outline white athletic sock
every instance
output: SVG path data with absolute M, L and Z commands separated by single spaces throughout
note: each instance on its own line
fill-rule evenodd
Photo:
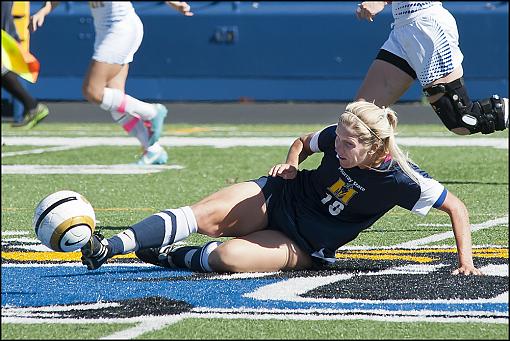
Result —
M 104 88 L 104 92 L 102 102 L 100 106 L 102 109 L 110 111 L 116 111 L 120 113 L 127 113 L 131 115 L 138 114 L 144 121 L 148 121 L 155 117 L 157 113 L 155 106 L 153 104 L 144 102 L 124 93 L 120 90 L 111 88 Z

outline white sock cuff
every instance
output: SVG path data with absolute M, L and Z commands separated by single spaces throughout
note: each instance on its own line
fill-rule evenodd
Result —
M 208 262 L 209 255 L 210 255 L 212 251 L 216 249 L 218 246 L 222 244 L 222 242 L 218 241 L 213 241 L 204 246 L 204 249 L 202 250 L 201 259 L 201 264 L 202 268 L 208 272 L 212 272 L 214 271 L 210 266 Z
M 128 229 L 116 235 L 122 241 L 123 247 L 124 248 L 122 254 L 125 254 L 139 250 L 138 249 L 138 245 L 137 245 L 135 236 L 132 230 Z
M 108 111 L 117 111 L 122 102 L 124 95 L 124 93 L 120 90 L 112 88 L 109 88 L 105 87 L 103 91 L 103 97 L 102 101 L 100 105 L 101 108 Z
M 180 208 L 184 214 L 186 218 L 188 224 L 189 232 L 190 234 L 195 233 L 197 232 L 198 228 L 196 219 L 194 214 L 190 206 L 185 206 Z

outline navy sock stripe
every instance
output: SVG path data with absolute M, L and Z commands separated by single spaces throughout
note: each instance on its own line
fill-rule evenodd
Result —
M 193 255 L 191 261 L 191 270 L 198 272 L 206 272 L 202 265 L 202 260 L 201 262 L 203 251 L 204 251 L 204 247 L 200 247 Z
M 195 246 L 184 246 L 176 249 L 170 252 L 170 255 L 172 259 L 172 261 L 177 267 L 182 268 L 188 268 L 186 265 L 185 261 L 185 257 L 187 253 L 193 250 L 197 250 L 201 247 Z
M 135 235 L 135 239 L 140 249 L 147 248 L 157 247 L 161 247 L 164 241 L 165 233 L 165 220 L 161 217 L 157 215 L 152 215 L 139 222 L 131 227 L 131 229 Z

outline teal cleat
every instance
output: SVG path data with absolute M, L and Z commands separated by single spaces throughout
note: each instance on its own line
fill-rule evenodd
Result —
M 157 103 L 158 104 L 153 104 L 156 108 L 157 113 L 155 117 L 150 120 L 152 133 L 149 140 L 149 145 L 152 145 L 151 146 L 158 141 L 162 133 L 164 124 L 164 120 L 167 115 L 168 110 L 167 109 L 164 105 Z
M 151 165 L 164 164 L 166 163 L 168 159 L 168 155 L 166 151 L 162 148 L 160 150 L 155 152 L 145 151 L 141 158 L 138 160 L 137 165 Z

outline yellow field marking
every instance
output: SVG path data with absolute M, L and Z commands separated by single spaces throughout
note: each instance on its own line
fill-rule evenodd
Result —
M 94 208 L 95 211 L 148 211 L 150 212 L 157 211 L 156 209 L 152 208 Z
M 2 260 L 9 260 L 24 261 L 28 262 L 33 261 L 67 261 L 72 262 L 77 261 L 81 261 L 81 252 L 23 252 L 16 251 L 12 252 L 2 252 Z M 115 256 L 114 258 L 135 259 L 137 258 L 133 252 L 128 254 Z
M 429 263 L 440 259 L 439 258 L 425 255 L 425 254 L 456 253 L 456 248 L 442 248 L 440 249 L 392 249 L 370 250 L 355 250 L 341 251 L 336 253 L 336 259 L 364 259 L 377 261 L 390 260 L 398 260 L 411 261 L 419 263 Z M 38 252 L 30 251 L 26 252 L 18 251 L 4 251 L 2 254 L 2 259 L 8 261 L 24 261 L 28 262 L 33 261 L 80 261 L 81 256 L 81 252 L 55 252 L 51 251 L 43 252 Z M 488 258 L 501 258 L 508 259 L 508 248 L 473 248 L 473 257 Z M 133 259 L 137 258 L 133 252 L 128 254 L 115 256 L 114 258 Z
M 401 255 L 392 255 L 388 254 L 384 255 L 357 254 L 347 254 L 337 253 L 336 256 L 337 259 L 357 259 L 380 260 L 403 260 L 412 261 L 420 263 L 429 263 L 435 260 L 438 260 L 438 258 L 426 257 L 421 257 Z
M 94 208 L 95 211 L 148 211 L 150 212 L 157 211 L 157 209 L 151 208 L 131 208 L 119 207 L 116 207 L 112 208 Z M 35 209 L 33 208 L 2 208 L 2 211 L 25 211 L 29 210 L 32 211 Z
M 425 256 L 414 256 L 417 254 L 444 253 L 455 253 L 458 251 L 454 248 L 444 248 L 440 249 L 415 249 L 411 250 L 401 249 L 366 250 L 359 250 L 341 251 L 336 254 L 337 259 L 345 258 L 350 259 L 388 260 L 402 260 L 415 261 L 420 263 L 429 262 L 439 259 Z M 488 258 L 503 258 L 508 259 L 508 249 L 504 248 L 479 248 L 481 249 L 473 248 L 473 257 Z
M 169 132 L 180 133 L 180 134 L 185 133 L 204 132 L 208 132 L 212 130 L 210 128 L 198 127 L 193 127 L 189 128 L 177 129 L 169 130 Z

